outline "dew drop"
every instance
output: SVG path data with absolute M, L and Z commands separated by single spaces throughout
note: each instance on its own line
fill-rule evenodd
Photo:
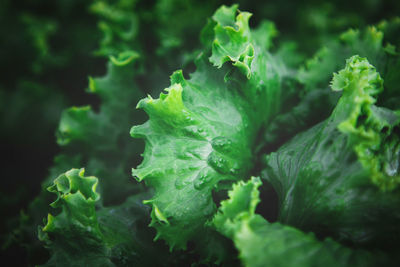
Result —
M 207 168 L 203 168 L 198 174 L 195 179 L 194 182 L 194 188 L 198 190 L 202 190 L 204 188 L 208 185 L 209 185 L 212 179 L 212 178 L 211 174 Z
M 217 171 L 222 174 L 228 174 L 231 168 L 228 166 L 230 165 L 229 162 L 218 153 L 214 151 L 210 153 L 207 160 L 208 164 L 214 168 Z
M 184 127 L 184 130 L 186 135 L 198 138 L 200 137 L 202 139 L 205 135 L 205 134 L 204 130 L 196 125 L 192 125 Z
M 232 141 L 228 138 L 221 136 L 214 138 L 211 142 L 213 149 L 219 152 L 224 153 L 229 152 L 232 148 Z

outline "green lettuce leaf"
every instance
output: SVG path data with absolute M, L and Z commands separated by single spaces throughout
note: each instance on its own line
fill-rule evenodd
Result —
M 186 80 L 180 70 L 171 76 L 171 85 L 157 100 L 149 96 L 138 103 L 138 108 L 144 109 L 150 118 L 145 124 L 131 128 L 132 137 L 144 138 L 146 142 L 143 162 L 131 172 L 138 181 L 144 180 L 147 185 L 156 189 L 153 198 L 145 202 L 152 205 L 152 226 L 157 229 L 157 238 L 163 238 L 173 248 L 185 248 L 187 241 L 208 239 L 207 228 L 203 225 L 214 214 L 216 207 L 212 197 L 212 190 L 223 181 L 227 182 L 244 179 L 254 166 L 253 150 L 257 134 L 262 124 L 268 121 L 277 113 L 290 91 L 284 91 L 283 84 L 288 73 L 283 61 L 269 54 L 270 37 L 274 36 L 274 28 L 266 22 L 257 31 L 250 31 L 248 24 L 249 13 L 242 13 L 237 10 L 237 6 L 228 7 L 224 6 L 217 10 L 212 20 L 203 31 L 203 43 L 211 46 L 196 60 L 197 70 Z M 209 64 L 208 59 L 216 66 Z M 232 65 L 223 63 L 230 61 Z
M 359 30 L 351 29 L 339 34 L 334 35 L 325 42 L 323 47 L 310 59 L 305 62 L 299 69 L 297 77 L 298 81 L 304 87 L 304 92 L 295 100 L 294 107 L 281 113 L 266 127 L 264 139 L 267 145 L 263 151 L 275 151 L 277 148 L 296 134 L 307 129 L 328 118 L 336 105 L 339 95 L 338 93 L 328 89 L 329 81 L 332 73 L 343 67 L 344 60 L 355 54 L 368 58 L 374 66 L 381 70 L 380 73 L 385 81 L 385 89 L 378 100 L 381 105 L 393 109 L 398 109 L 400 103 L 397 93 L 399 80 L 399 76 L 395 74 L 400 65 L 400 58 L 396 48 L 400 43 L 396 38 L 400 28 L 399 18 L 388 21 L 383 21 L 375 26 L 364 27 Z
M 98 26 L 103 35 L 102 39 L 100 41 L 100 47 L 95 53 L 96 55 L 105 56 L 115 56 L 126 51 L 139 49 L 137 48 L 138 42 L 134 42 L 138 35 L 139 19 L 135 9 L 137 2 L 136 0 L 118 1 L 96 0 L 89 6 L 89 12 L 99 17 Z
M 343 90 L 343 94 L 330 117 L 325 121 L 298 135 L 275 152 L 266 156 L 265 160 L 266 166 L 263 172 L 263 178 L 269 181 L 278 193 L 280 206 L 279 221 L 299 228 L 305 231 L 313 231 L 319 236 L 331 236 L 338 240 L 352 244 L 391 249 L 394 243 L 398 244 L 400 233 L 397 226 L 400 219 L 398 209 L 400 198 L 398 193 L 400 145 L 399 130 L 400 116 L 399 112 L 376 106 L 376 97 L 383 89 L 383 81 L 376 69 L 364 58 L 354 56 L 347 60 L 345 68 L 335 75 L 331 85 L 333 90 Z
M 129 167 L 133 163 L 140 161 L 139 154 L 143 144 L 139 142 L 133 142 L 128 134 L 132 121 L 141 121 L 141 114 L 134 110 L 134 105 L 142 95 L 141 91 L 136 87 L 134 79 L 138 70 L 135 63 L 138 54 L 131 52 L 121 53 L 118 57 L 110 57 L 107 75 L 103 77 L 89 79 L 89 90 L 101 99 L 99 111 L 95 111 L 90 107 L 72 107 L 63 112 L 57 135 L 57 141 L 62 147 L 60 154 L 55 157 L 53 165 L 50 169 L 48 175 L 41 185 L 42 191 L 34 200 L 30 201 L 28 206 L 17 221 L 11 223 L 8 240 L 20 243 L 33 262 L 40 263 L 35 259 L 41 256 L 40 250 L 42 246 L 37 239 L 37 226 L 42 223 L 43 218 L 49 211 L 49 204 L 52 195 L 45 189 L 51 185 L 56 177 L 70 169 L 84 167 L 102 180 L 98 188 L 103 197 L 99 201 L 106 205 L 116 205 L 124 202 L 128 196 L 145 191 L 143 187 L 130 179 Z M 52 107 L 56 102 L 49 106 L 42 104 L 41 108 L 46 110 L 46 116 L 52 117 L 60 114 L 56 111 L 62 107 Z M 40 101 L 39 96 L 52 97 L 52 95 L 37 87 L 40 94 L 29 100 L 28 104 L 35 100 Z M 43 122 L 35 120 L 25 123 L 25 127 L 33 123 L 37 126 Z M 26 83 L 34 88 L 26 87 L 33 91 L 29 94 L 34 95 L 36 88 L 32 84 Z M 30 140 L 25 134 L 23 140 Z M 48 120 L 43 115 L 43 120 Z M 16 104 L 14 108 L 20 108 Z M 32 107 L 31 111 L 36 112 Z
M 372 254 L 366 251 L 358 250 L 353 250 L 343 246 L 329 238 L 320 242 L 312 233 L 305 233 L 292 227 L 283 225 L 279 223 L 270 223 L 261 216 L 255 213 L 256 207 L 260 201 L 258 188 L 261 184 L 260 179 L 253 177 L 250 181 L 235 184 L 229 194 L 229 199 L 221 202 L 221 207 L 212 222 L 215 228 L 232 239 L 239 252 L 239 256 L 243 265 L 249 267 L 264 266 L 269 263 L 272 266 L 376 266 L 379 264 L 385 264 L 385 266 L 390 262 L 387 257 L 379 253 Z
M 331 39 L 309 60 L 305 64 L 298 72 L 298 79 L 305 87 L 307 91 L 313 90 L 316 88 L 326 88 L 331 77 L 331 73 L 335 72 L 342 68 L 344 60 L 353 55 L 357 55 L 368 58 L 372 65 L 378 68 L 382 77 L 385 81 L 385 90 L 381 98 L 380 102 L 386 106 L 393 108 L 399 108 L 388 104 L 393 101 L 391 98 L 397 95 L 398 75 L 394 75 L 395 70 L 398 69 L 400 62 L 400 56 L 395 47 L 400 45 L 399 41 L 395 39 L 400 29 L 400 24 L 399 19 L 394 19 L 390 21 L 384 21 L 374 26 L 370 26 L 360 30 L 356 29 L 350 29 L 344 32 L 337 37 Z
M 89 92 L 100 96 L 101 102 L 99 112 L 93 111 L 91 106 L 73 107 L 65 110 L 62 114 L 57 133 L 57 143 L 64 148 L 64 154 L 72 156 L 81 155 L 80 165 L 68 167 L 73 168 L 84 166 L 96 176 L 102 178 L 100 190 L 106 204 L 122 201 L 130 194 L 137 192 L 138 187 L 128 179 L 129 175 L 127 171 L 132 162 L 139 161 L 139 152 L 141 148 L 141 144 L 137 142 L 133 143 L 127 134 L 132 121 L 141 122 L 141 114 L 131 109 L 134 105 L 143 95 L 134 82 L 136 71 L 135 63 L 138 57 L 137 53 L 128 50 L 117 57 L 111 56 L 107 73 L 104 77 L 96 78 L 89 78 Z
M 138 194 L 132 197 L 128 198 L 126 202 L 118 206 L 104 207 L 99 206 L 100 195 L 95 191 L 99 180 L 93 176 L 84 176 L 84 169 L 73 169 L 59 176 L 47 190 L 56 194 L 57 198 L 50 206 L 60 210 L 56 215 L 49 214 L 46 225 L 39 230 L 39 237 L 49 249 L 51 257 L 45 266 L 168 266 L 181 264 L 179 257 L 169 253 L 167 247 L 158 244 L 154 244 L 152 238 L 154 233 L 147 226 L 149 215 L 149 208 L 141 203 L 146 194 Z
M 187 241 L 195 236 L 215 210 L 215 205 L 211 196 L 211 190 L 222 180 L 234 180 L 242 176 L 251 169 L 251 151 L 249 151 L 251 136 L 255 135 L 255 130 L 250 128 L 249 116 L 237 111 L 238 106 L 251 112 L 250 107 L 236 91 L 230 90 L 223 80 L 221 73 L 213 73 L 213 68 L 205 62 L 198 70 L 189 81 L 185 80 L 181 72 L 176 72 L 172 77 L 172 86 L 166 90 L 169 94 L 161 94 L 159 99 L 155 100 L 150 97 L 139 102 L 138 107 L 142 108 L 150 115 L 150 120 L 141 126 L 134 126 L 131 131 L 132 137 L 145 137 L 146 141 L 144 160 L 140 166 L 131 172 L 139 180 L 145 180 L 148 185 L 156 189 L 154 198 L 147 202 L 153 206 L 152 217 L 152 226 L 157 228 L 159 237 L 167 240 L 171 247 L 183 248 Z M 213 88 L 213 98 L 209 98 L 207 88 Z M 244 124 L 248 125 L 247 132 L 242 128 Z M 206 81 L 203 77 L 208 77 Z
M 53 186 L 49 187 L 49 191 L 53 192 L 57 194 L 57 200 L 50 205 L 55 208 L 61 208 L 62 210 L 59 215 L 54 216 L 49 214 L 47 220 L 47 224 L 41 229 L 39 237 L 41 240 L 45 241 L 47 246 L 51 248 L 51 257 L 46 266 L 56 266 L 62 262 L 66 266 L 81 265 L 114 266 L 108 257 L 103 257 L 110 253 L 107 247 L 104 243 L 102 234 L 97 219 L 95 208 L 95 204 L 100 197 L 96 190 L 98 179 L 94 177 L 84 177 L 84 170 L 73 169 L 55 179 Z M 75 242 L 78 238 L 80 242 Z

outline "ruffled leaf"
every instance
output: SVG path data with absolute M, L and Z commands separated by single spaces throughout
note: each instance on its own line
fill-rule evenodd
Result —
M 335 239 L 366 246 L 385 247 L 397 242 L 400 233 L 397 227 L 400 217 L 397 211 L 400 201 L 397 190 L 399 178 L 399 137 L 397 133 L 400 121 L 398 112 L 375 106 L 376 96 L 382 89 L 382 80 L 379 74 L 367 60 L 354 55 L 347 61 L 345 69 L 334 76 L 332 86 L 333 90 L 343 90 L 343 94 L 332 114 L 327 120 L 300 134 L 280 148 L 276 153 L 272 153 L 266 157 L 266 167 L 262 176 L 269 181 L 278 193 L 280 205 L 279 221 L 298 227 L 306 231 L 312 231 L 321 236 L 333 236 Z
M 120 116 L 126 112 L 132 103 L 141 96 L 140 91 L 136 90 L 133 83 L 134 73 L 133 65 L 138 57 L 138 53 L 130 51 L 122 53 L 117 57 L 112 57 L 111 56 L 107 76 L 99 78 L 89 78 L 89 92 L 96 94 L 101 98 L 102 104 L 98 113 L 94 112 L 90 106 L 80 107 L 73 107 L 64 111 L 60 123 L 57 135 L 57 143 L 64 146 L 74 142 L 87 145 L 92 149 L 99 150 L 109 149 L 109 147 L 114 145 L 121 133 L 121 128 L 130 120 L 125 116 Z
M 380 70 L 380 74 L 385 80 L 385 90 L 381 97 L 380 102 L 386 106 L 392 108 L 399 109 L 397 91 L 399 80 L 396 71 L 400 65 L 400 54 L 395 52 L 400 43 L 396 39 L 400 31 L 400 24 L 399 19 L 394 19 L 390 21 L 383 21 L 375 26 L 370 26 L 360 30 L 350 29 L 344 32 L 335 39 L 330 40 L 316 53 L 312 59 L 308 60 L 304 66 L 298 71 L 298 79 L 305 87 L 307 91 L 313 90 L 316 88 L 326 88 L 329 80 L 331 79 L 331 74 L 341 69 L 345 60 L 353 55 L 357 55 L 368 58 L 371 63 Z
M 97 176 L 102 178 L 100 189 L 105 203 L 121 201 L 137 189 L 129 180 L 126 171 L 131 162 L 139 161 L 139 152 L 142 147 L 140 143 L 132 143 L 127 133 L 132 121 L 141 121 L 140 113 L 131 108 L 143 95 L 138 89 L 134 82 L 137 71 L 135 66 L 138 56 L 137 52 L 127 51 L 116 56 L 111 56 L 107 73 L 104 77 L 94 78 L 89 78 L 89 86 L 88 91 L 99 96 L 102 101 L 98 112 L 93 111 L 92 107 L 88 106 L 80 107 L 71 107 L 63 112 L 57 133 L 57 143 L 65 148 L 65 154 L 72 157 L 79 152 L 82 159 L 79 165 L 72 166 L 68 168 L 86 166 L 87 170 Z
M 51 257 L 46 266 L 54 266 L 62 262 L 65 266 L 80 265 L 114 266 L 106 256 L 109 252 L 103 241 L 103 237 L 98 224 L 95 208 L 95 204 L 99 198 L 96 188 L 98 181 L 96 177 L 84 177 L 84 170 L 73 169 L 55 179 L 54 184 L 48 190 L 57 194 L 57 200 L 50 205 L 55 208 L 61 208 L 61 213 L 55 216 L 49 214 L 47 220 L 47 224 L 41 229 L 39 237 L 51 250 Z M 80 243 L 75 241 L 80 239 Z
M 337 91 L 329 90 L 329 81 L 333 72 L 337 71 L 343 67 L 344 60 L 355 54 L 366 57 L 380 70 L 380 74 L 385 80 L 385 89 L 381 94 L 379 101 L 380 105 L 393 109 L 399 109 L 399 98 L 397 93 L 399 81 L 397 73 L 400 66 L 400 59 L 399 54 L 395 52 L 399 42 L 395 40 L 400 28 L 400 24 L 398 19 L 394 19 L 390 21 L 384 21 L 376 25 L 359 30 L 351 29 L 337 36 L 333 36 L 326 41 L 321 49 L 299 69 L 297 77 L 299 83 L 304 86 L 304 93 L 299 95 L 295 100 L 295 106 L 278 114 L 271 124 L 266 126 L 265 135 L 265 141 L 267 145 L 263 151 L 274 151 L 281 145 L 289 140 L 296 134 L 309 128 L 329 117 L 335 106 L 340 95 Z M 287 56 L 284 58 L 293 58 L 293 56 Z
M 190 81 L 185 80 L 180 72 L 176 72 L 172 77 L 172 85 L 166 90 L 168 94 L 161 94 L 159 99 L 155 100 L 149 97 L 139 102 L 138 107 L 142 108 L 149 114 L 150 120 L 142 125 L 133 127 L 130 134 L 134 137 L 144 137 L 146 141 L 144 162 L 131 172 L 139 181 L 145 180 L 146 184 L 156 189 L 154 198 L 146 202 L 153 205 L 152 219 L 152 226 L 157 228 L 159 236 L 166 240 L 173 247 L 183 248 L 188 240 L 194 237 L 203 226 L 205 222 L 215 212 L 215 205 L 211 196 L 211 192 L 218 182 L 224 180 L 234 180 L 241 177 L 250 170 L 252 165 L 250 143 L 255 133 L 255 129 L 250 127 L 250 117 L 253 113 L 248 104 L 235 90 L 231 90 L 224 81 L 221 73 L 214 75 L 212 67 L 203 64 Z M 250 113 L 239 113 L 238 106 Z M 213 88 L 213 97 L 209 98 L 209 88 Z
M 259 196 L 258 188 L 261 184 L 259 178 L 252 178 L 249 182 L 238 182 L 229 193 L 229 199 L 222 202 L 219 211 L 213 219 L 214 226 L 222 233 L 232 239 L 239 252 L 239 257 L 244 266 L 255 267 L 268 265 L 275 266 L 378 266 L 380 263 L 386 265 L 391 262 L 388 258 L 378 253 L 373 254 L 366 251 L 349 249 L 330 239 L 326 239 L 323 241 L 318 241 L 312 233 L 307 234 L 292 227 L 283 225 L 279 223 L 270 223 L 255 212 L 257 204 L 260 201 Z
M 135 9 L 136 0 L 118 1 L 113 2 L 101 0 L 96 0 L 89 6 L 89 11 L 100 18 L 98 26 L 103 35 L 103 37 L 100 42 L 100 48 L 94 53 L 97 55 L 106 56 L 117 55 L 122 52 L 135 48 L 136 43 L 135 40 L 138 34 L 139 19 Z
M 196 63 L 197 69 L 187 81 L 180 70 L 171 76 L 171 86 L 161 93 L 159 100 L 148 97 L 138 102 L 138 108 L 144 109 L 150 118 L 145 124 L 132 127 L 131 136 L 145 139 L 146 144 L 143 163 L 132 171 L 133 176 L 155 189 L 155 196 L 145 203 L 153 205 L 151 226 L 156 228 L 158 233 L 157 238 L 165 239 L 171 248 L 185 248 L 187 241 L 207 239 L 207 231 L 204 224 L 215 213 L 215 206 L 211 192 L 222 181 L 240 180 L 247 176 L 254 164 L 253 153 L 255 138 L 262 124 L 268 121 L 275 115 L 290 92 L 282 90 L 283 82 L 287 77 L 288 73 L 282 60 L 269 54 L 266 50 L 270 43 L 266 39 L 274 28 L 269 24 L 264 23 L 261 30 L 255 31 L 253 39 L 239 38 L 235 39 L 238 44 L 256 48 L 253 61 L 245 62 L 235 61 L 235 49 L 215 50 L 213 46 L 205 51 L 211 50 L 210 62 L 221 58 L 215 69 L 207 60 L 207 53 L 201 54 Z M 210 45 L 209 38 L 216 41 L 226 29 L 235 36 L 235 25 L 241 29 L 239 34 L 254 34 L 249 29 L 245 13 L 236 17 L 237 6 L 220 8 L 212 18 L 217 26 L 205 29 L 203 42 Z M 239 65 L 246 65 L 250 72 L 243 74 Z M 234 67 L 223 63 L 226 58 L 234 61 Z M 261 43 L 266 47 L 261 47 L 257 42 Z M 230 45 L 226 42 L 222 46 Z
M 400 169 L 399 165 L 400 151 L 400 138 L 397 134 L 400 123 L 400 111 L 394 112 L 390 110 L 374 106 L 376 100 L 375 96 L 383 91 L 383 81 L 373 67 L 364 59 L 357 57 L 352 57 L 347 62 L 346 67 L 337 74 L 335 74 L 332 83 L 332 90 L 344 90 L 342 103 L 337 108 L 337 113 L 347 117 L 338 126 L 339 130 L 348 135 L 349 141 L 352 144 L 360 162 L 370 173 L 371 180 L 383 190 L 393 190 L 400 184 Z
M 56 178 L 53 185 L 47 189 L 56 194 L 57 198 L 50 206 L 61 210 L 57 215 L 48 214 L 47 223 L 44 227 L 39 229 L 39 237 L 50 251 L 51 257 L 45 266 L 163 266 L 180 265 L 179 259 L 174 255 L 169 253 L 167 247 L 153 243 L 153 232 L 146 228 L 149 216 L 149 209 L 140 202 L 148 195 L 140 194 L 128 198 L 126 202 L 116 206 L 98 208 L 100 195 L 95 191 L 99 180 L 93 176 L 88 177 L 84 176 L 84 169 L 73 169 Z

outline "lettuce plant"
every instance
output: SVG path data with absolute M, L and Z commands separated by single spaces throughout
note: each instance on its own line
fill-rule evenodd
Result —
M 158 14 L 181 5 L 190 10 L 198 5 L 200 10 L 193 23 L 215 6 L 213 1 L 203 7 L 196 2 L 190 7 L 176 0 L 157 2 L 153 10 L 139 1 L 96 1 L 89 10 L 103 19 L 98 24 L 104 35 L 96 54 L 109 57 L 107 72 L 103 77 L 89 78 L 88 92 L 96 95 L 102 101 L 97 109 L 90 106 L 72 107 L 63 111 L 56 135 L 62 149 L 43 184 L 43 191 L 28 208 L 29 223 L 21 223 L 18 233 L 33 231 L 31 226 L 38 227 L 38 238 L 49 253 L 47 260 L 39 263 L 48 266 L 183 266 L 191 265 L 252 266 L 395 266 L 398 261 L 397 251 L 400 245 L 399 211 L 400 197 L 400 59 L 399 44 L 400 22 L 397 18 L 359 29 L 348 29 L 341 33 L 326 30 L 341 28 L 337 25 L 325 25 L 326 31 L 303 42 L 293 31 L 285 39 L 272 21 L 260 20 L 255 28 L 248 25 L 252 14 L 238 9 L 238 5 L 220 6 L 208 20 L 199 34 L 200 41 L 196 46 L 184 39 L 186 27 L 175 28 L 165 25 L 166 15 L 158 17 L 158 28 L 151 33 L 161 36 L 155 55 L 147 54 L 140 26 L 155 21 L 144 10 Z M 143 85 L 159 86 L 157 66 L 149 66 L 148 59 L 168 64 L 181 64 L 183 68 L 172 73 L 169 86 L 161 92 L 156 88 L 143 89 Z M 309 58 L 305 44 L 319 45 L 322 39 L 325 44 Z M 264 210 L 278 210 L 275 217 Z M 129 13 L 134 7 L 143 12 Z M 173 56 L 180 48 L 181 56 Z

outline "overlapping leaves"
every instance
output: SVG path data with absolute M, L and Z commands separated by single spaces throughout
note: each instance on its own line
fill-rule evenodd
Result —
M 155 196 L 146 202 L 152 205 L 152 224 L 157 230 L 157 236 L 166 240 L 172 248 L 184 248 L 188 240 L 204 239 L 206 230 L 204 224 L 214 213 L 216 208 L 211 194 L 221 181 L 240 180 L 247 176 L 254 165 L 253 152 L 255 138 L 261 126 L 277 113 L 289 93 L 282 90 L 282 84 L 288 73 L 282 60 L 271 55 L 268 51 L 273 33 L 264 30 L 274 30 L 269 24 L 262 24 L 263 30 L 251 31 L 248 25 L 249 13 L 237 12 L 237 6 L 228 7 L 224 6 L 217 10 L 212 20 L 204 31 L 204 43 L 213 45 L 205 48 L 206 52 L 200 56 L 196 63 L 197 69 L 188 80 L 184 78 L 181 71 L 175 72 L 171 78 L 171 86 L 156 100 L 150 97 L 140 101 L 137 106 L 144 109 L 151 118 L 145 124 L 132 127 L 131 136 L 144 138 L 146 142 L 143 163 L 131 172 L 139 181 L 144 180 L 147 185 L 155 188 Z M 206 58 L 211 51 L 210 62 L 217 66 L 212 66 Z M 223 64 L 228 61 L 234 66 Z
M 331 115 L 327 120 L 296 136 L 277 151 L 266 156 L 266 167 L 263 173 L 264 178 L 271 182 L 279 196 L 280 207 L 279 222 L 295 226 L 306 231 L 312 231 L 321 236 L 332 236 L 341 241 L 364 246 L 383 247 L 391 247 L 398 243 L 399 230 L 397 226 L 400 219 L 397 208 L 400 203 L 398 195 L 399 167 L 399 142 L 398 129 L 400 121 L 399 112 L 376 106 L 376 98 L 383 88 L 383 82 L 379 74 L 367 60 L 358 56 L 354 56 L 347 60 L 346 67 L 333 77 L 332 88 L 336 90 L 343 90 L 343 94 Z
M 47 189 L 57 195 L 57 199 L 50 205 L 54 208 L 59 209 L 59 213 L 55 215 L 48 214 L 46 225 L 40 229 L 39 237 L 49 249 L 51 256 L 45 266 L 165 266 L 179 264 L 179 259 L 169 254 L 167 249 L 161 245 L 153 244 L 151 229 L 142 229 L 140 233 L 135 232 L 139 228 L 144 228 L 148 222 L 149 212 L 148 208 L 141 203 L 146 194 L 138 194 L 129 198 L 122 205 L 98 208 L 100 196 L 96 191 L 98 180 L 95 176 L 84 176 L 84 169 L 71 169 L 54 180 L 54 184 Z M 157 253 L 157 257 L 152 256 Z
M 98 54 L 111 56 L 107 76 L 89 80 L 89 91 L 96 94 L 102 102 L 99 109 L 88 106 L 70 108 L 63 113 L 56 139 L 64 151 L 56 159 L 47 184 L 57 177 L 50 189 L 59 198 L 51 205 L 59 210 L 49 217 L 40 235 L 52 255 L 47 265 L 89 265 L 110 266 L 155 265 L 179 266 L 189 256 L 201 255 L 198 263 L 213 263 L 236 264 L 231 240 L 237 249 L 243 265 L 250 266 L 277 266 L 388 265 L 387 257 L 377 253 L 350 249 L 342 245 L 386 250 L 389 254 L 397 248 L 400 234 L 398 229 L 399 139 L 398 83 L 399 55 L 397 49 L 399 20 L 381 23 L 363 30 L 348 30 L 336 40 L 331 40 L 297 72 L 302 56 L 294 52 L 294 44 L 285 42 L 276 46 L 272 39 L 278 34 L 273 23 L 263 20 L 255 30 L 249 27 L 250 13 L 238 11 L 237 5 L 219 7 L 201 33 L 204 49 L 195 62 L 197 69 L 188 79 L 181 70 L 171 75 L 171 85 L 157 100 L 149 96 L 136 105 L 149 115 L 148 121 L 131 129 L 131 136 L 146 139 L 143 163 L 131 171 L 138 181 L 144 181 L 150 190 L 128 179 L 126 171 L 135 164 L 140 150 L 139 142 L 128 139 L 127 130 L 139 118 L 132 108 L 142 95 L 140 88 L 162 82 L 163 72 L 178 62 L 185 66 L 193 55 L 192 30 L 215 3 L 190 5 L 179 0 L 159 0 L 155 5 L 133 0 L 101 1 L 92 4 L 91 11 L 104 19 L 99 25 L 104 34 Z M 270 223 L 254 212 L 260 199 L 256 188 L 262 185 L 257 178 L 233 184 L 259 172 L 259 154 L 276 149 L 289 138 L 328 117 L 328 119 L 296 137 L 265 158 L 263 176 L 278 191 L 280 206 L 279 223 Z M 320 29 L 338 28 L 357 21 L 357 16 L 339 21 L 325 20 L 334 8 L 326 4 L 325 13 L 309 18 L 323 20 Z M 142 83 L 133 83 L 139 70 L 134 65 L 138 54 L 131 49 L 141 51 L 147 63 L 140 66 L 147 76 L 138 78 Z M 339 94 L 326 90 L 333 72 L 342 67 L 344 59 L 355 54 L 347 62 L 347 66 L 334 77 L 332 89 L 344 92 L 338 103 Z M 315 39 L 331 38 L 331 32 L 302 40 L 300 46 L 315 45 Z M 184 254 L 170 254 L 162 242 L 152 242 L 154 237 L 166 240 L 170 250 L 189 248 Z M 69 168 L 84 166 L 99 178 L 83 176 L 83 171 Z M 47 201 L 43 194 L 33 202 L 31 212 Z M 216 216 L 218 201 L 230 187 L 229 200 L 223 201 Z M 173 12 L 180 6 L 187 10 L 182 16 Z M 362 57 L 366 57 L 377 67 L 379 73 Z M 191 23 L 174 23 L 192 18 Z M 102 198 L 95 191 L 98 182 Z M 292 29 L 283 39 L 294 36 Z M 151 208 L 141 205 L 144 198 Z M 155 46 L 144 47 L 156 39 Z M 47 32 L 37 38 L 45 40 Z
M 261 184 L 260 179 L 253 177 L 250 181 L 235 184 L 229 194 L 229 199 L 222 201 L 219 211 L 213 219 L 213 224 L 218 230 L 231 238 L 239 252 L 240 257 L 243 265 L 251 267 L 260 267 L 269 264 L 276 266 L 376 266 L 380 264 L 387 265 L 391 262 L 388 258 L 379 253 L 374 254 L 361 250 L 353 250 L 338 243 L 329 238 L 320 242 L 312 233 L 306 233 L 292 227 L 283 225 L 278 222 L 274 223 L 270 223 L 261 216 L 255 213 L 257 204 L 260 202 L 258 188 Z

